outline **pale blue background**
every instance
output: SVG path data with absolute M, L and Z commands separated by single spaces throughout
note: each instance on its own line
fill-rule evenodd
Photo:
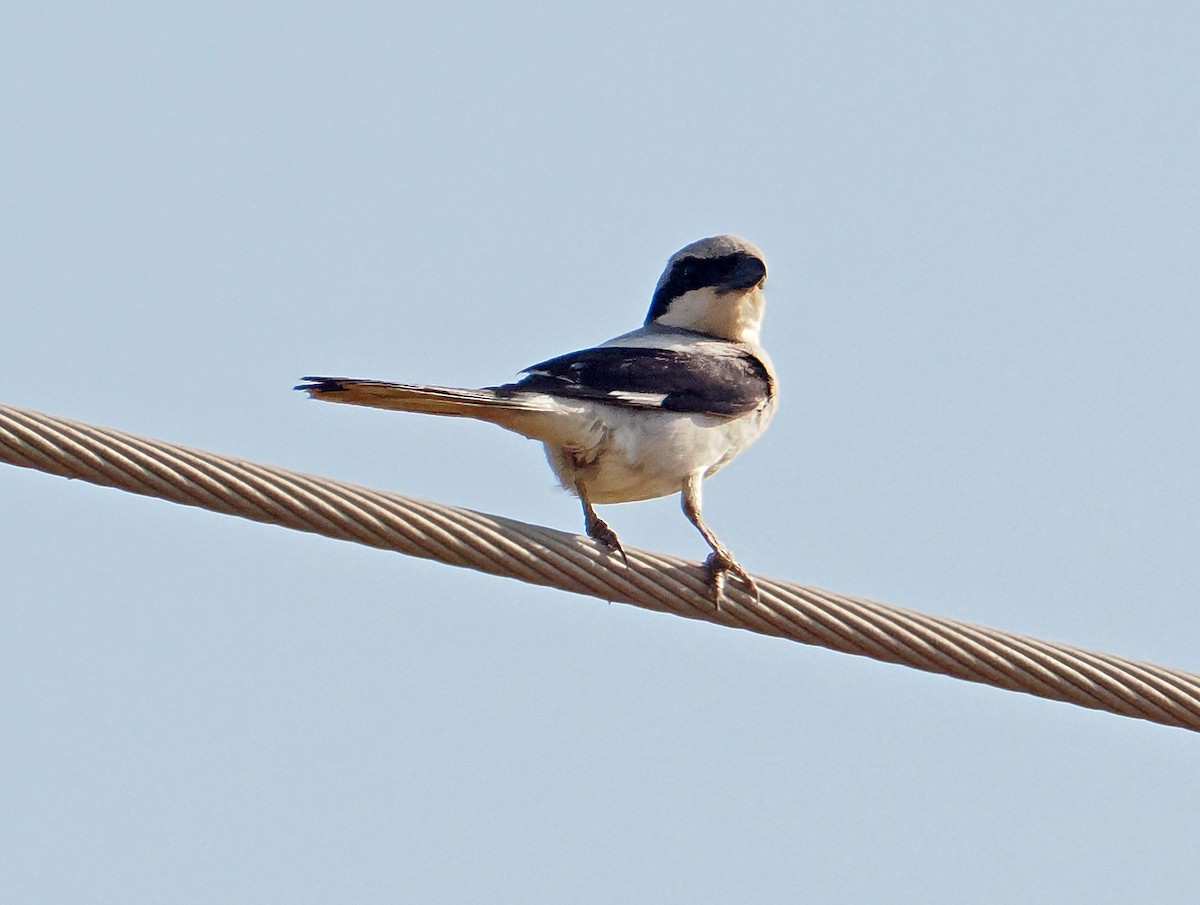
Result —
M 702 235 L 736 231 L 761 245 L 771 266 L 766 340 L 784 380 L 784 406 L 763 441 L 708 486 L 706 515 L 751 570 L 1185 668 L 1200 670 L 1200 363 L 1200 72 L 1200 6 L 1184 3 L 347 4 L 23 3 L 0 12 L 0 401 L 577 531 L 577 503 L 557 490 L 536 445 L 486 426 L 308 404 L 288 387 L 312 371 L 473 385 L 505 381 L 524 365 L 637 326 L 667 255 Z M 1200 874 L 1200 739 L 1193 734 L 545 590 L 0 466 L 0 884 L 10 902 L 1194 902 Z M 671 499 L 604 510 L 626 542 L 699 557 L 705 549 Z

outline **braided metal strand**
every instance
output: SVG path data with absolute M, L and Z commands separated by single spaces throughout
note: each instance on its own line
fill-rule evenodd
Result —
M 707 593 L 705 570 L 698 563 L 628 547 L 628 567 L 594 542 L 577 535 L 149 439 L 0 404 L 0 461 L 215 511 L 452 564 L 528 582 L 779 637 L 1100 710 L 1200 731 L 1200 675 L 1000 631 L 806 586 L 755 576 L 761 592 L 758 601 L 735 581 L 728 584 L 724 606 L 717 611 Z

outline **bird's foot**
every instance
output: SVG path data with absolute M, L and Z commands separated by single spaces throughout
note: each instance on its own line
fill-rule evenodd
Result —
M 599 517 L 587 519 L 585 527 L 587 535 L 613 552 L 619 553 L 624 563 L 628 566 L 628 561 L 617 534 Z
M 762 602 L 758 586 L 748 572 L 725 550 L 712 552 L 705 563 L 709 576 L 709 587 L 718 610 L 720 610 L 723 599 L 727 573 L 732 573 L 744 582 L 750 590 L 754 593 L 756 601 Z

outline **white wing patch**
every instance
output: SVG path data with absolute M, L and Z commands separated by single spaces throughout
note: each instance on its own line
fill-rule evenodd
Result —
M 617 390 L 611 390 L 606 394 L 616 401 L 641 407 L 661 407 L 667 396 L 665 393 L 658 393 Z

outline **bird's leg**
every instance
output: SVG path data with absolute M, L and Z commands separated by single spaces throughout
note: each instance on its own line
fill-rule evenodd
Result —
M 749 588 L 754 592 L 756 599 L 760 599 L 759 589 L 752 577 L 743 568 L 706 525 L 701 516 L 701 487 L 703 472 L 698 472 L 686 477 L 682 490 L 682 506 L 684 514 L 699 531 L 713 551 L 706 561 L 706 566 L 709 572 L 709 584 L 719 610 L 727 573 L 731 572 L 744 581 Z
M 612 551 L 619 553 L 624 563 L 628 566 L 628 560 L 617 535 L 604 520 L 599 517 L 592 506 L 581 483 L 576 483 L 576 489 L 584 510 L 586 534 Z

